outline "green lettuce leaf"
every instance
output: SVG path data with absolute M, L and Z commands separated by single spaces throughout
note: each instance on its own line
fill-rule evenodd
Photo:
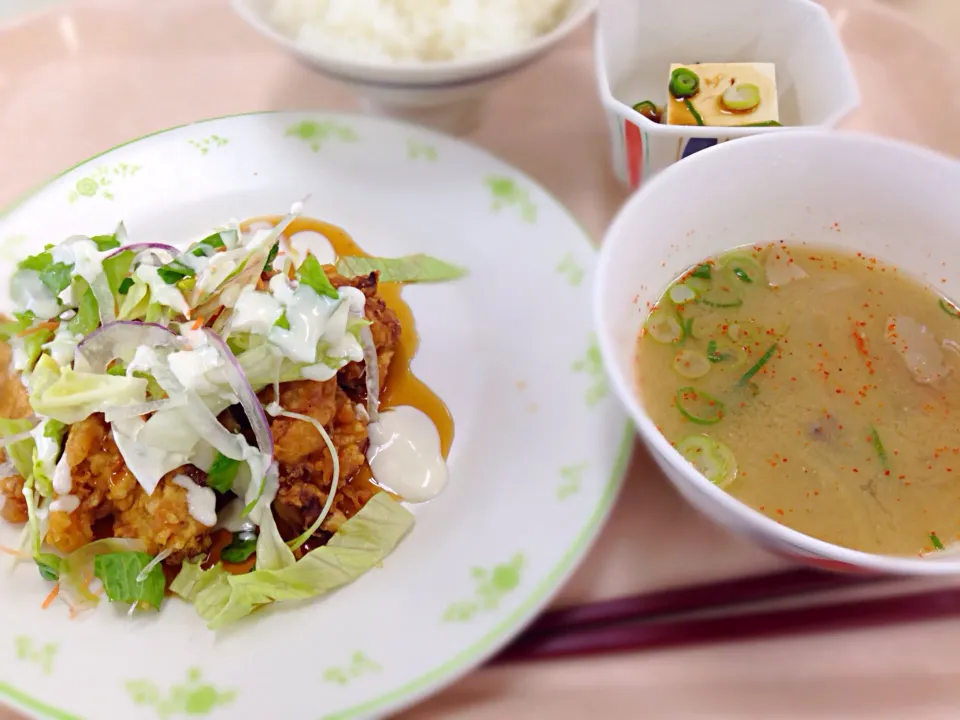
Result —
M 325 296 L 335 299 L 339 297 L 338 291 L 333 286 L 316 257 L 309 253 L 306 258 L 300 266 L 298 270 L 298 274 L 300 282 L 309 286 L 321 297 Z
M 211 488 L 220 493 L 225 493 L 232 489 L 235 480 L 242 461 L 230 458 L 217 451 L 216 456 L 211 466 L 206 479 L 206 485 Z
M 32 471 L 36 488 L 43 497 L 52 497 L 54 493 L 52 479 L 63 448 L 63 439 L 67 428 L 65 424 L 53 419 L 47 419 L 42 426 L 42 432 L 39 436 L 34 431 L 35 445 L 32 458 Z
M 62 591 L 73 605 L 79 607 L 98 605 L 100 598 L 89 590 L 88 583 L 93 574 L 95 559 L 100 554 L 142 552 L 144 548 L 143 542 L 137 539 L 115 538 L 107 538 L 89 543 L 60 559 L 59 568 L 59 578 Z
M 145 402 L 148 384 L 146 380 L 134 377 L 121 377 L 104 374 L 79 373 L 69 368 L 63 368 L 58 378 L 39 392 L 31 392 L 30 403 L 36 413 L 59 421 L 69 425 L 80 421 L 97 412 L 103 412 L 112 407 Z
M 33 457 L 35 449 L 35 442 L 31 437 L 10 445 L 4 449 L 8 458 L 13 464 L 22 478 L 26 480 L 31 477 L 33 465 Z M 33 427 L 34 423 L 27 419 L 12 419 L 0 418 L 0 437 L 7 437 L 29 431 Z
M 142 319 L 145 315 L 150 304 L 149 289 L 148 285 L 141 279 L 136 276 L 132 278 L 132 284 L 123 296 L 118 315 L 118 319 L 123 320 L 135 320 Z
M 199 563 L 186 562 L 171 586 L 172 591 L 194 604 L 211 629 L 217 629 L 245 617 L 258 607 L 276 601 L 305 599 L 319 596 L 347 584 L 377 565 L 392 551 L 413 526 L 414 518 L 402 505 L 385 493 L 378 493 L 323 546 L 311 551 L 294 564 L 275 570 L 257 570 L 244 575 L 230 575 L 219 564 L 204 572 Z
M 99 252 L 105 252 L 119 248 L 121 244 L 117 237 L 116 233 L 112 234 L 106 235 L 97 235 L 90 238 L 95 244 Z
M 96 330 L 100 323 L 99 305 L 93 290 L 87 287 L 80 297 L 77 313 L 67 324 L 68 330 L 72 333 L 76 335 L 86 336 Z
M 32 370 L 35 364 L 39 359 L 42 352 L 42 346 L 53 339 L 54 333 L 48 329 L 44 328 L 31 332 L 30 334 L 15 340 L 21 344 L 23 353 L 26 359 L 24 369 L 28 371 Z
M 54 296 L 58 295 L 69 287 L 71 283 L 73 274 L 74 265 L 58 262 L 49 265 L 40 272 L 40 280 L 50 291 Z
M 23 313 L 14 313 L 15 321 L 0 323 L 0 340 L 8 340 L 18 334 L 30 328 L 36 318 L 33 312 L 28 311 Z
M 111 552 L 97 555 L 94 559 L 94 574 L 103 584 L 105 593 L 111 601 L 131 604 L 136 603 L 142 608 L 146 605 L 159 609 L 165 589 L 165 580 L 162 568 L 159 563 L 152 567 L 142 582 L 138 581 L 138 575 L 155 559 L 145 552 Z
M 128 276 L 135 256 L 134 252 L 130 250 L 126 250 L 103 260 L 102 267 L 110 288 L 115 297 L 124 293 L 120 293 L 120 288 L 125 280 L 129 280 Z
M 341 257 L 337 262 L 337 271 L 346 278 L 367 275 L 374 271 L 380 271 L 379 282 L 417 283 L 422 282 L 440 282 L 458 279 L 466 275 L 467 270 L 424 254 L 417 254 L 396 258 L 385 258 L 354 256 Z

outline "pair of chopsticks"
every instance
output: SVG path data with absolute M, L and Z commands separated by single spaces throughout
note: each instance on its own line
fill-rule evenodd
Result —
M 555 659 L 758 638 L 781 634 L 847 629 L 960 615 L 960 588 L 954 586 L 932 592 L 930 587 L 891 595 L 822 602 L 828 594 L 876 585 L 905 588 L 901 579 L 880 576 L 846 575 L 803 569 L 600 602 L 545 613 L 490 661 L 495 664 L 529 660 Z M 817 605 L 758 610 L 749 606 L 772 601 L 809 601 L 821 598 Z

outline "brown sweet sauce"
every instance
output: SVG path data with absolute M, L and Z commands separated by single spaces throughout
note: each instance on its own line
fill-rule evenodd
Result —
M 438 430 L 443 455 L 447 458 L 454 436 L 454 422 L 451 414 L 441 399 L 412 372 L 411 363 L 417 352 L 419 340 L 412 311 L 402 298 L 402 283 L 382 283 L 379 287 L 379 295 L 398 318 L 401 326 L 401 338 L 386 379 L 380 405 L 381 410 L 403 405 L 417 408 L 431 419 Z M 284 234 L 287 238 L 301 231 L 315 231 L 329 240 L 338 257 L 349 256 L 370 256 L 342 228 L 314 219 L 301 217 L 293 221 Z M 219 559 L 220 552 L 231 542 L 232 534 L 225 530 L 216 532 L 207 562 L 212 565 Z M 249 560 L 240 564 L 223 563 L 226 569 L 237 574 L 248 572 L 256 562 L 252 555 Z M 369 467 L 365 464 L 349 482 L 354 483 L 373 483 Z M 254 223 L 267 222 L 274 224 L 282 220 L 281 216 L 266 216 L 250 219 L 241 224 L 245 228 Z

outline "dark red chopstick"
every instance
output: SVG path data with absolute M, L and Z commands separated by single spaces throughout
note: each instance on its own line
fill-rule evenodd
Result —
M 936 619 L 960 614 L 960 589 L 954 587 L 933 592 L 928 589 L 911 593 L 868 600 L 857 600 L 783 610 L 772 610 L 717 617 L 627 623 L 565 630 L 558 628 L 534 637 L 523 635 L 490 661 L 497 664 L 527 660 L 554 659 L 709 643 L 714 642 L 751 640 L 769 636 L 867 627 L 886 624 Z
M 792 570 L 695 586 L 690 586 L 598 602 L 544 613 L 527 628 L 517 641 L 528 639 L 542 633 L 577 627 L 652 619 L 663 616 L 717 609 L 736 605 L 861 586 L 892 579 L 888 576 L 841 574 L 803 568 Z

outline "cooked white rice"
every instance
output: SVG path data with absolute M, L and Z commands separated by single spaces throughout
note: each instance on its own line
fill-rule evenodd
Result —
M 296 38 L 306 46 L 325 53 L 366 60 L 440 61 L 493 55 L 519 47 L 554 29 L 568 13 L 570 0 L 274 0 L 270 19 L 282 31 Z

